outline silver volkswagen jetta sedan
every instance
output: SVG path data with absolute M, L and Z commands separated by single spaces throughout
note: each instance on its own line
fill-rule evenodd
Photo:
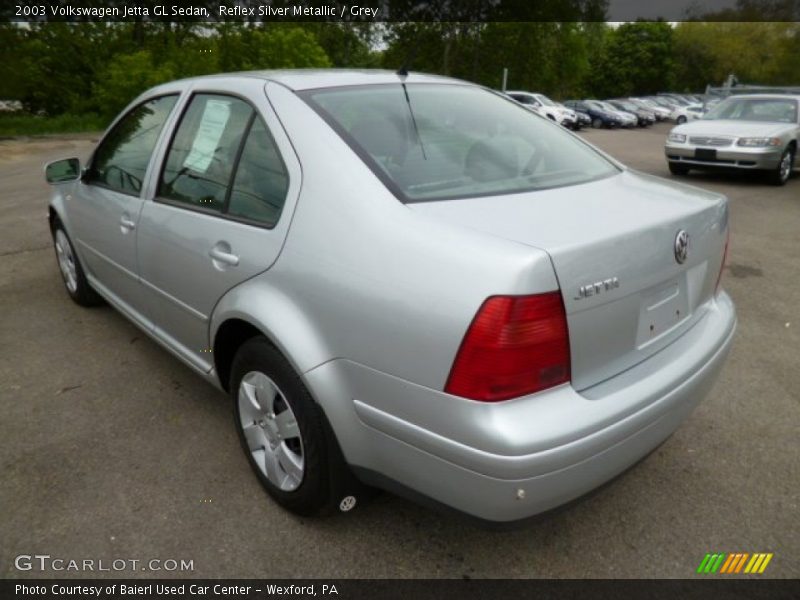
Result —
M 448 78 L 378 71 L 275 71 L 203 77 L 161 85 L 137 98 L 113 123 L 83 169 L 75 158 L 49 164 L 45 173 L 55 188 L 48 211 L 59 265 L 69 295 L 82 306 L 106 300 L 203 377 L 232 396 L 235 423 L 248 459 L 269 494 L 281 505 L 302 515 L 352 507 L 369 484 L 445 505 L 484 520 L 507 523 L 540 513 L 583 495 L 625 470 L 663 442 L 707 393 L 731 346 L 736 320 L 731 299 L 719 288 L 729 229 L 726 197 L 630 170 L 552 122 L 485 88 Z

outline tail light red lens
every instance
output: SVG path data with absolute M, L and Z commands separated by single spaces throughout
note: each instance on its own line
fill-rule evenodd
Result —
M 715 295 L 719 292 L 723 274 L 726 265 L 728 260 L 729 247 L 730 239 L 730 227 L 726 233 L 726 237 L 722 261 L 719 272 L 715 287 Z
M 451 370 L 445 389 L 447 393 L 475 400 L 491 402 L 504 400 L 540 391 L 570 381 L 570 357 L 567 321 L 560 291 L 543 294 L 527 296 L 492 296 L 484 302 L 466 333 Z

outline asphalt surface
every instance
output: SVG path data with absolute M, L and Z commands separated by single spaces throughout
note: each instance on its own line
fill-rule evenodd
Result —
M 516 531 L 487 531 L 385 493 L 353 513 L 320 520 L 294 518 L 271 502 L 250 471 L 235 434 L 229 402 L 111 308 L 82 309 L 70 301 L 62 287 L 46 223 L 47 188 L 42 177 L 42 163 L 58 157 L 88 154 L 93 136 L 0 141 L 0 509 L 0 577 L 105 576 L 284 577 L 691 577 L 706 552 L 774 552 L 765 577 L 800 577 L 800 252 L 800 172 L 782 189 L 748 177 L 692 174 L 683 180 L 730 196 L 733 234 L 729 265 L 723 281 L 738 307 L 739 327 L 734 349 L 713 392 L 669 441 L 635 468 L 590 498 Z M 585 131 L 584 136 L 633 168 L 670 178 L 661 150 L 668 126 L 659 125 L 646 131 Z M 70 560 L 192 560 L 193 572 L 146 571 L 96 572 L 16 570 L 15 556 L 35 554 Z

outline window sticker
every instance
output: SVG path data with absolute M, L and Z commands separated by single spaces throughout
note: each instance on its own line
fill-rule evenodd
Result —
M 208 99 L 191 149 L 182 166 L 197 172 L 205 173 L 211 164 L 226 126 L 231 114 L 231 102 L 223 100 Z

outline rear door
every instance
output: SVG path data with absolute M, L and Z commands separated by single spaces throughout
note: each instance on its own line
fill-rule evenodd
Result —
M 179 96 L 175 94 L 151 99 L 134 107 L 117 122 L 98 146 L 81 181 L 77 184 L 72 198 L 68 200 L 71 231 L 88 272 L 94 279 L 93 283 L 115 299 L 121 309 L 140 322 L 145 322 L 147 317 L 139 284 L 136 254 L 136 230 L 143 202 L 142 198 L 143 186 L 154 149 L 163 128 Z
M 217 301 L 231 288 L 269 268 L 277 258 L 286 235 L 290 213 L 299 190 L 299 164 L 283 131 L 267 100 L 263 79 L 213 79 L 214 86 L 195 86 L 172 136 L 162 153 L 162 165 L 152 182 L 154 200 L 145 204 L 140 219 L 138 253 L 143 290 L 154 316 L 155 334 L 197 368 L 208 372 L 213 363 L 209 347 L 209 320 Z

